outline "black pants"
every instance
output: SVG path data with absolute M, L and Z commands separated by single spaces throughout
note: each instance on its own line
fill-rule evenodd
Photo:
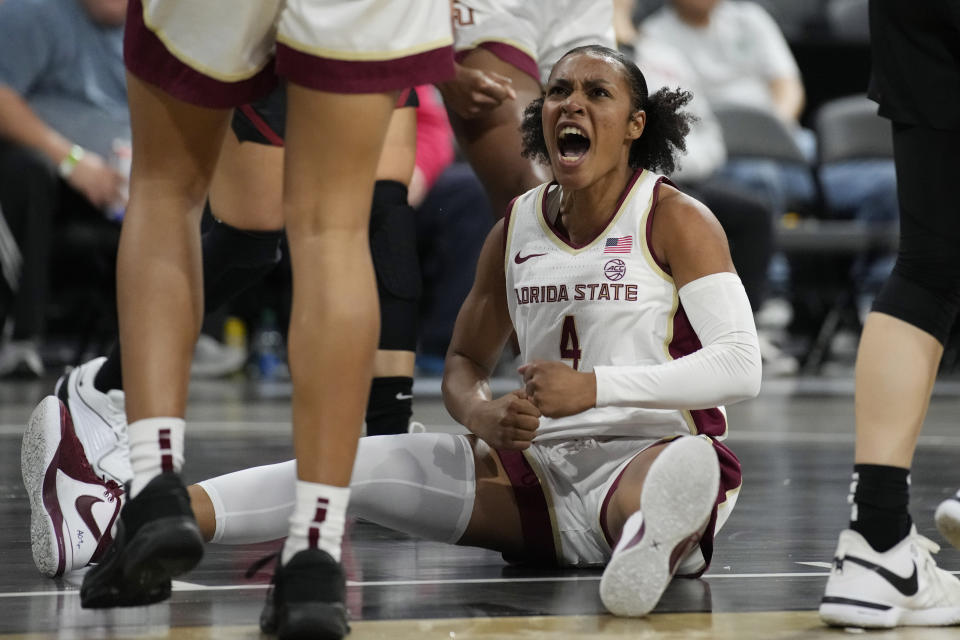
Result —
M 774 243 L 772 213 L 763 200 L 740 188 L 718 179 L 711 179 L 691 185 L 680 185 L 682 190 L 707 205 L 718 219 L 727 236 L 734 265 L 741 279 L 754 312 L 758 310 L 767 295 L 768 271 Z
M 0 278 L 0 326 L 10 318 L 14 324 L 13 340 L 39 339 L 44 333 L 50 286 L 51 266 L 57 262 L 71 282 L 91 283 L 87 275 L 100 280 L 106 275 L 110 279 L 120 228 L 105 219 L 103 215 L 59 178 L 49 160 L 32 150 L 0 140 L 0 207 L 23 259 L 17 292 L 4 280 Z

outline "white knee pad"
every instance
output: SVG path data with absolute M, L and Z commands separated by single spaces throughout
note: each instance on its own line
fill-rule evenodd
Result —
M 476 485 L 473 453 L 466 437 L 447 434 L 417 433 L 367 437 L 360 440 L 351 483 L 351 493 L 348 513 L 404 533 L 433 540 L 454 543 L 461 538 L 469 523 L 475 497 Z M 198 483 L 212 500 L 216 516 L 216 529 L 211 542 L 225 544 L 245 544 L 283 538 L 287 533 L 289 517 L 293 510 L 296 475 L 295 460 L 282 463 L 246 469 Z
M 348 512 L 389 528 L 426 539 L 451 543 L 459 541 L 468 526 L 475 500 L 476 480 L 473 453 L 466 436 L 431 433 L 416 433 L 368 437 L 361 439 L 351 482 L 351 498 Z

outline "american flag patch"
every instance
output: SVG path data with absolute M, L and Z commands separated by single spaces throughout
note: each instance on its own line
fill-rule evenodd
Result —
M 632 235 L 621 237 L 610 237 L 606 239 L 605 247 L 603 253 L 606 254 L 623 254 L 630 253 L 632 249 Z

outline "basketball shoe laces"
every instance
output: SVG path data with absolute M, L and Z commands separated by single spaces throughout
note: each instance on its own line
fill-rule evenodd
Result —
M 79 458 L 80 467 L 91 476 L 99 478 L 104 482 L 104 490 L 102 495 L 108 503 L 121 500 L 125 492 L 124 487 L 122 486 L 113 479 L 106 476 L 98 476 L 86 456 L 85 454 Z M 113 428 L 118 437 L 118 447 L 125 447 L 124 454 L 129 458 L 129 446 L 126 429 L 121 429 Z M 122 417 L 124 412 L 122 392 L 120 395 L 120 412 Z M 110 406 L 112 411 L 114 408 L 113 398 L 111 398 Z

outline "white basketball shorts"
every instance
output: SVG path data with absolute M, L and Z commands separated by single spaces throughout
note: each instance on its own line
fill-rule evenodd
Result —
M 505 559 L 563 566 L 606 565 L 615 544 L 605 526 L 608 504 L 623 472 L 636 455 L 651 446 L 671 439 L 608 437 L 578 437 L 569 439 L 536 441 L 525 451 L 497 451 L 513 487 L 521 517 L 525 548 L 524 557 Z M 712 556 L 714 535 L 726 521 L 735 503 L 741 483 L 740 463 L 732 452 L 720 442 L 711 439 L 717 453 L 720 466 L 720 486 L 713 514 L 698 548 L 705 562 L 701 572 L 709 565 Z
M 267 95 L 276 83 L 278 75 L 304 87 L 335 93 L 381 93 L 449 79 L 453 76 L 452 38 L 448 0 L 129 0 L 124 49 L 127 69 L 139 78 L 157 86 L 177 98 L 200 106 L 224 108 L 242 105 Z
M 527 0 L 455 0 L 453 7 L 453 18 L 455 45 L 458 59 L 462 59 L 474 49 L 481 48 L 488 50 L 499 58 L 526 73 L 542 84 L 546 82 L 552 67 L 562 55 L 575 47 L 592 44 L 615 47 L 612 0 L 551 0 L 547 2 Z

